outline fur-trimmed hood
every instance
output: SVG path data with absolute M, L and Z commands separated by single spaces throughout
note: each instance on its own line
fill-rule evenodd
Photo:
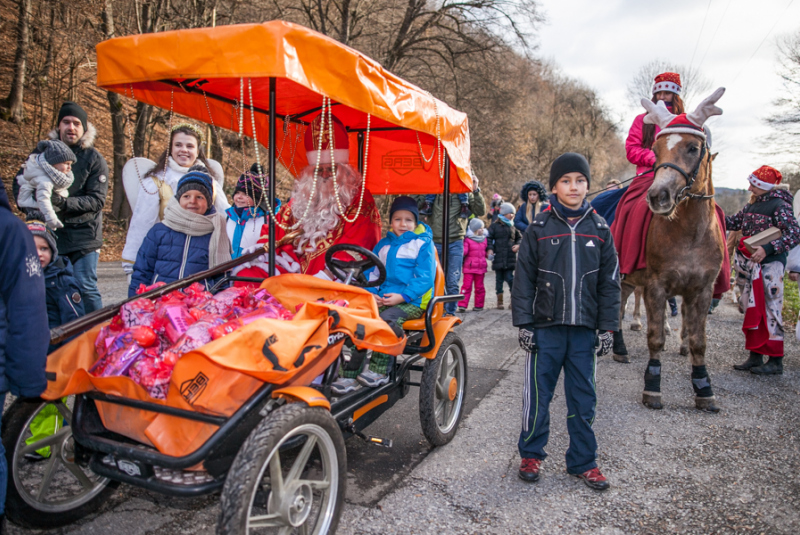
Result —
M 79 149 L 84 149 L 92 148 L 96 139 L 97 135 L 96 129 L 92 123 L 87 121 L 87 127 L 84 134 L 78 141 Z M 52 140 L 61 140 L 56 127 L 48 133 L 48 138 Z
M 538 193 L 540 201 L 546 202 L 548 196 L 545 189 L 544 185 L 537 181 L 533 180 L 525 183 L 522 187 L 520 195 L 520 198 L 523 203 L 527 203 L 529 191 L 534 190 Z

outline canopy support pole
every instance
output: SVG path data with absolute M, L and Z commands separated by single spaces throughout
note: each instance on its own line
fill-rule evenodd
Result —
M 442 200 L 443 204 L 442 217 L 442 240 L 441 263 L 443 271 L 447 278 L 448 268 L 449 227 L 450 207 L 450 164 L 449 155 L 445 152 L 444 188 Z
M 269 206 L 273 206 L 276 195 L 276 87 L 276 79 L 272 76 L 269 80 L 269 149 L 268 167 L 269 177 L 268 192 Z M 269 233 L 269 240 L 270 244 L 268 256 L 269 260 L 269 265 L 268 270 L 269 278 L 275 276 L 275 234 L 276 230 L 274 217 L 268 217 Z

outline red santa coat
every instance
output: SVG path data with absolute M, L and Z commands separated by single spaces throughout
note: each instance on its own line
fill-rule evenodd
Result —
M 326 238 L 318 242 L 314 250 L 299 256 L 294 249 L 294 244 L 290 243 L 277 248 L 276 255 L 285 253 L 300 265 L 300 273 L 314 275 L 325 269 L 325 254 L 328 248 L 338 243 L 347 243 L 361 246 L 373 251 L 381 237 L 381 220 L 370 191 L 365 191 L 361 210 L 354 222 L 350 223 L 341 218 L 339 224 L 330 232 Z M 290 227 L 296 223 L 292 200 L 282 206 L 276 217 L 277 221 Z M 267 272 L 257 267 L 252 267 L 240 271 L 237 276 L 250 277 L 267 277 Z M 358 209 L 358 202 L 356 199 L 346 211 L 345 215 L 347 219 L 353 219 Z M 269 225 L 265 224 L 262 228 L 259 243 L 267 243 L 269 239 Z M 286 231 L 276 224 L 276 242 L 285 236 Z M 277 272 L 282 273 L 286 272 L 280 266 L 276 265 Z M 312 213 L 306 217 L 314 217 Z

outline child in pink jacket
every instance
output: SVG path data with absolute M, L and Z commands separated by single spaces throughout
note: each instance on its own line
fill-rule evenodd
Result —
M 464 296 L 463 300 L 458 303 L 458 312 L 465 312 L 470 300 L 473 284 L 475 289 L 474 311 L 483 310 L 485 298 L 484 278 L 488 267 L 486 257 L 487 244 L 483 221 L 476 217 L 469 222 L 466 238 L 464 242 L 463 269 L 464 278 L 461 292 Z

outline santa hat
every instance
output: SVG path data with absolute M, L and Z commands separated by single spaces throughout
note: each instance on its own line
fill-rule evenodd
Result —
M 751 184 L 756 187 L 767 191 L 771 190 L 776 186 L 782 182 L 782 174 L 777 170 L 772 167 L 764 165 L 760 167 L 749 176 L 748 179 Z
M 305 133 L 304 144 L 309 165 L 316 165 L 318 156 L 322 165 L 331 164 L 330 131 L 330 124 L 326 118 L 322 119 L 325 114 L 324 111 L 314 119 Z M 349 163 L 349 139 L 344 124 L 333 115 L 333 153 L 334 163 Z M 322 128 L 322 145 L 320 151 L 320 132 Z
M 671 92 L 679 95 L 682 89 L 680 77 L 679 73 L 668 72 L 659 74 L 655 78 L 652 93 L 654 94 L 661 91 Z

